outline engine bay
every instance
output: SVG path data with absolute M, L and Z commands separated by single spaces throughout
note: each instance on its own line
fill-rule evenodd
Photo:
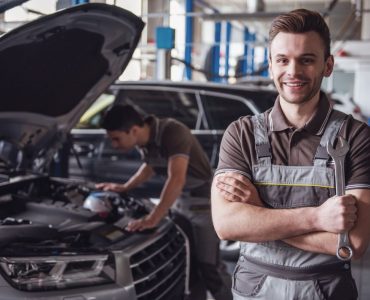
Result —
M 96 191 L 92 184 L 77 182 L 66 179 L 32 175 L 23 177 L 19 180 L 15 179 L 11 182 L 7 182 L 6 185 L 0 184 L 0 244 L 2 248 L 2 255 L 23 253 L 42 255 L 52 251 L 57 254 L 67 251 L 80 253 L 102 251 L 107 250 L 119 241 L 127 240 L 128 245 L 133 241 L 128 241 L 136 235 L 124 230 L 130 220 L 142 217 L 150 211 L 152 204 L 148 199 L 135 199 L 127 195 L 121 195 L 116 193 Z M 83 206 L 93 195 L 99 195 L 98 204 L 102 201 L 109 204 L 109 211 L 94 211 Z

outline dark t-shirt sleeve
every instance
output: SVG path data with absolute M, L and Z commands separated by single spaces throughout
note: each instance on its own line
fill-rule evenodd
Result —
M 363 188 L 370 189 L 370 127 L 365 124 L 358 126 L 358 122 L 354 121 L 353 127 L 350 134 L 349 139 L 350 150 L 349 155 L 349 160 L 347 156 L 345 161 L 346 165 L 346 172 L 347 180 L 346 189 L 359 189 Z
M 182 155 L 189 156 L 191 148 L 192 138 L 190 130 L 184 125 L 177 122 L 170 122 L 164 129 L 162 137 L 162 144 L 164 155 L 168 158 L 175 155 Z
M 229 125 L 223 136 L 220 147 L 219 160 L 218 166 L 216 170 L 215 175 L 229 171 L 237 172 L 251 179 L 251 168 L 247 156 L 243 154 L 243 146 L 246 142 L 246 137 L 241 130 L 242 118 Z

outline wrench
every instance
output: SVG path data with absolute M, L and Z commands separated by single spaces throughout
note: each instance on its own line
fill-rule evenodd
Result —
M 335 170 L 335 180 L 336 196 L 343 196 L 345 193 L 345 175 L 344 162 L 346 154 L 349 150 L 349 146 L 347 141 L 341 137 L 338 137 L 338 142 L 336 148 L 334 149 L 332 144 L 328 140 L 327 147 L 327 152 L 332 158 L 334 162 Z M 351 259 L 353 254 L 353 251 L 350 244 L 348 233 L 348 231 L 339 234 L 337 250 L 336 255 L 340 260 L 347 261 Z M 344 256 L 340 255 L 340 250 L 344 250 L 344 253 L 349 253 Z

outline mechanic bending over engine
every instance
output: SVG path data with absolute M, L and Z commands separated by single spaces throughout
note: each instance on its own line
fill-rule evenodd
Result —
M 122 184 L 110 183 L 100 183 L 95 186 L 106 191 L 125 192 L 131 190 L 148 180 L 155 172 L 167 176 L 165 183 L 161 192 L 159 203 L 150 214 L 140 219 L 131 221 L 128 225 L 127 230 L 132 231 L 139 231 L 155 227 L 161 219 L 167 216 L 170 209 L 174 212 L 174 216 L 180 214 L 191 222 L 191 230 L 194 240 L 192 244 L 195 254 L 199 278 L 191 277 L 190 287 L 191 291 L 190 299 L 197 299 L 202 300 L 206 299 L 206 290 L 209 290 L 216 300 L 225 300 L 232 299 L 231 286 L 231 279 L 219 257 L 219 241 L 212 224 L 210 208 L 210 191 L 212 172 L 207 156 L 198 141 L 185 125 L 173 119 L 160 119 L 152 115 L 144 118 L 130 105 L 117 105 L 111 107 L 104 116 L 101 125 L 107 132 L 113 147 L 126 152 L 138 146 L 143 156 L 144 162 L 138 170 L 127 182 Z
M 299 9 L 276 16 L 271 25 L 269 35 L 269 69 L 279 94 L 273 108 L 257 116 L 242 117 L 230 125 L 223 136 L 218 165 L 213 182 L 211 199 L 213 220 L 216 231 L 221 239 L 241 241 L 240 257 L 235 270 L 232 290 L 235 300 L 256 299 L 280 300 L 305 299 L 315 300 L 329 299 L 342 300 L 357 299 L 357 290 L 351 274 L 348 251 L 340 251 L 342 259 L 337 258 L 336 253 L 339 233 L 349 232 L 349 239 L 353 252 L 353 258 L 360 258 L 366 251 L 370 237 L 370 129 L 367 125 L 333 109 L 325 94 L 320 91 L 322 79 L 331 75 L 335 61 L 330 53 L 330 35 L 328 27 L 320 14 L 304 9 Z M 345 161 L 345 196 L 335 196 L 334 167 L 326 149 L 327 141 L 331 143 L 339 136 L 348 142 L 349 148 Z M 337 148 L 343 147 L 337 141 Z

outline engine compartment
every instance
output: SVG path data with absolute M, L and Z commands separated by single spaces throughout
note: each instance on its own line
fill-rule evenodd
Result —
M 106 200 L 111 204 L 111 211 L 102 213 L 83 208 L 84 200 L 96 190 L 91 184 L 78 182 L 67 179 L 31 175 L 21 177 L 5 184 L 0 184 L 0 237 L 1 255 L 14 254 L 24 255 L 24 253 L 42 255 L 52 252 L 58 254 L 66 251 L 80 253 L 86 253 L 109 250 L 115 243 L 127 240 L 127 245 L 131 244 L 133 239 L 148 232 L 132 234 L 124 229 L 131 219 L 143 216 L 149 212 L 152 206 L 151 202 L 147 199 L 135 199 L 127 195 L 120 195 L 116 193 L 107 193 Z

